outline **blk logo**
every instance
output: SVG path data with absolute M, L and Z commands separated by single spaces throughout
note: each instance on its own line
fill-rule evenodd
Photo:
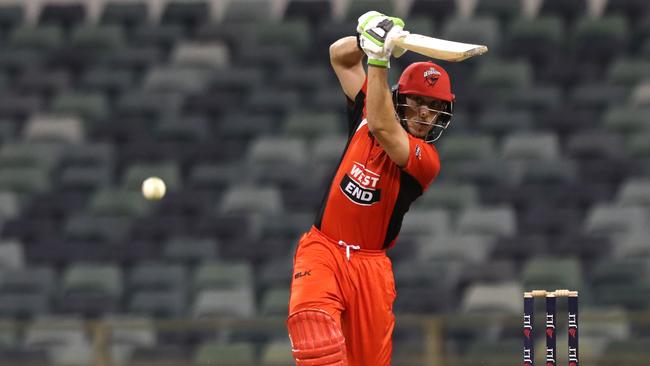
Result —
M 307 270 L 309 271 L 305 271 L 299 272 L 294 275 L 294 279 L 298 279 L 305 276 L 311 276 L 311 270 Z

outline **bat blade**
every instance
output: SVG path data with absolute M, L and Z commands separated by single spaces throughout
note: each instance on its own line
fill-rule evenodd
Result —
M 449 41 L 417 34 L 409 34 L 401 38 L 395 40 L 395 44 L 407 50 L 436 59 L 455 62 L 462 61 L 471 57 L 480 55 L 488 51 L 488 46 Z

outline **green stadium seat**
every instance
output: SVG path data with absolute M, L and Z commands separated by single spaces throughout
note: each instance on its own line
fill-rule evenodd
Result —
M 207 289 L 231 289 L 250 288 L 253 284 L 253 269 L 250 264 L 243 262 L 216 262 L 214 261 L 201 263 L 194 274 L 193 283 L 193 289 L 196 291 Z
M 156 137 L 159 141 L 182 142 L 194 143 L 204 141 L 210 138 L 211 135 L 208 123 L 204 118 L 198 117 L 184 118 L 166 118 L 157 125 L 154 132 Z
M 262 299 L 261 308 L 261 314 L 268 316 L 288 316 L 288 305 L 290 292 L 289 288 L 281 287 L 283 288 L 272 288 L 267 290 L 264 295 Z
M 87 341 L 82 320 L 73 316 L 67 317 L 46 316 L 39 318 L 28 324 L 25 330 L 24 341 L 25 346 L 30 347 L 43 347 L 47 349 L 59 346 L 65 346 L 77 343 L 83 343 Z
M 122 274 L 119 267 L 108 265 L 103 265 L 76 263 L 66 270 L 62 278 L 62 291 L 66 292 L 79 291 L 96 291 L 105 293 L 117 297 L 121 296 L 123 288 L 122 279 Z
M 576 55 L 590 62 L 606 62 L 616 57 L 626 50 L 629 37 L 629 29 L 628 24 L 625 18 L 620 16 L 605 16 L 600 18 L 594 18 L 588 17 L 580 19 L 575 26 L 573 34 L 573 45 Z
M 645 363 L 650 355 L 650 339 L 644 338 L 625 340 L 618 341 L 614 341 L 608 344 L 605 349 L 602 357 L 596 365 L 603 366 L 619 363 L 627 365 L 641 365 Z
M 542 113 L 554 110 L 559 107 L 563 102 L 563 96 L 560 88 L 553 85 L 544 86 L 532 85 L 527 87 L 515 89 L 510 93 L 506 94 L 504 98 L 506 105 L 513 109 L 527 111 L 533 113 Z
M 552 290 L 559 289 L 581 289 L 583 284 L 581 263 L 574 258 L 534 257 L 525 264 L 521 274 L 523 287 L 527 290 L 540 289 Z
M 227 317 L 252 317 L 255 313 L 253 292 L 252 288 L 241 287 L 233 289 L 209 289 L 200 291 L 197 296 L 191 311 L 192 315 L 196 318 Z
M 187 287 L 188 275 L 187 269 L 180 264 L 174 264 L 159 262 L 147 261 L 137 262 L 130 272 L 128 278 L 128 286 L 130 291 L 147 290 L 183 290 Z
M 308 22 L 297 20 L 291 20 L 278 23 L 261 23 L 255 28 L 256 36 L 256 41 L 262 44 L 279 44 L 291 46 L 292 54 L 299 55 L 307 49 L 310 45 L 310 31 Z
M 632 94 L 630 98 L 630 101 L 633 106 L 643 108 L 650 108 L 650 82 L 644 82 L 635 87 L 632 91 Z
M 130 45 L 135 46 L 152 46 L 161 51 L 165 52 L 171 50 L 183 37 L 185 33 L 181 26 L 173 24 L 159 25 L 144 23 L 138 25 L 134 30 L 129 40 Z
M 435 24 L 433 20 L 429 16 L 429 14 L 421 14 L 413 18 L 404 18 L 406 23 L 406 29 L 410 32 L 416 34 L 428 35 L 435 34 L 436 30 Z
M 174 24 L 183 26 L 191 30 L 210 20 L 211 12 L 210 4 L 215 4 L 204 0 L 180 1 L 172 0 L 166 4 L 161 16 L 161 24 Z
M 237 180 L 240 176 L 242 169 L 239 165 L 231 164 L 212 164 L 203 163 L 199 164 L 194 164 L 190 171 L 188 184 L 193 189 L 201 190 L 220 191 L 224 190 Z
M 445 236 L 451 229 L 451 217 L 450 213 L 443 209 L 428 209 L 426 210 L 412 210 L 408 213 L 407 218 L 402 222 L 402 226 L 400 231 L 400 235 L 405 237 L 412 236 L 421 236 L 432 237 Z
M 214 239 L 203 239 L 187 237 L 177 237 L 175 238 L 171 238 L 164 244 L 163 251 L 163 256 L 167 261 L 172 262 L 191 264 L 197 263 L 201 261 L 208 260 L 206 261 L 215 260 L 218 256 L 219 243 Z
M 17 241 L 4 241 L 0 241 L 0 270 L 5 271 L 3 270 L 19 269 L 25 267 L 25 258 L 22 244 Z
M 480 64 L 474 78 L 476 85 L 483 88 L 487 88 L 491 90 L 501 91 L 513 88 L 524 88 L 532 84 L 533 76 L 531 65 L 523 61 L 503 61 L 497 62 L 493 61 Z
M 241 343 L 231 343 L 221 344 L 213 341 L 201 344 L 195 351 L 193 359 L 193 366 L 207 366 L 217 364 L 225 366 L 247 366 L 255 364 L 255 349 L 253 344 L 240 342 Z
M 51 179 L 47 170 L 40 167 L 3 167 L 0 171 L 0 190 L 5 191 L 11 191 L 20 195 L 21 199 L 32 194 L 45 192 L 50 190 L 52 187 Z
M 603 117 L 603 127 L 610 131 L 629 136 L 633 136 L 639 133 L 646 132 L 650 132 L 650 127 L 647 122 L 650 117 L 650 108 L 642 108 L 624 105 L 622 106 L 610 106 L 606 111 Z
M 90 199 L 88 206 L 89 213 L 96 216 L 125 216 L 136 217 L 146 215 L 151 209 L 150 203 L 145 200 L 139 191 L 126 191 L 110 188 L 97 190 Z
M 256 164 L 290 164 L 296 166 L 304 165 L 307 161 L 307 148 L 304 140 L 296 138 L 260 137 L 252 142 L 248 149 L 247 158 L 249 162 Z
M 5 4 L 0 7 L 0 33 L 4 39 L 7 34 L 11 32 L 11 30 L 20 25 L 24 22 L 25 14 L 24 7 L 20 4 Z
M 292 273 L 293 258 L 288 255 L 276 257 L 266 262 L 265 264 L 261 265 L 260 272 L 256 282 L 259 288 L 288 287 L 290 284 Z
M 492 341 L 486 340 L 478 340 L 472 343 L 468 348 L 466 353 L 462 356 L 460 365 L 465 366 L 480 364 L 486 366 L 494 366 L 507 364 L 514 354 L 521 353 L 521 340 L 517 339 L 509 339 L 505 340 Z
M 615 234 L 620 233 L 624 234 L 640 230 L 647 226 L 647 214 L 643 208 L 639 206 L 627 207 L 616 206 L 611 204 L 599 203 L 589 210 L 585 219 L 584 229 L 587 233 L 602 234 Z
M 485 17 L 463 18 L 457 16 L 446 20 L 442 30 L 440 38 L 467 43 L 487 45 L 491 52 L 497 52 L 500 46 L 501 35 L 500 35 L 498 22 L 492 17 Z
M 289 20 L 299 19 L 307 21 L 311 24 L 319 23 L 330 18 L 332 14 L 332 10 L 333 6 L 329 0 L 290 0 L 287 5 L 284 15 L 284 19 Z
M 123 316 L 119 315 L 107 316 L 102 320 L 106 326 L 110 329 L 109 350 L 112 362 L 123 364 L 128 364 L 134 351 L 138 347 L 149 347 L 153 346 L 157 343 L 157 339 L 154 324 L 150 318 L 144 317 L 136 317 L 128 315 Z
M 458 217 L 457 230 L 460 233 L 485 235 L 495 237 L 512 236 L 516 234 L 516 220 L 514 211 L 510 208 L 506 206 L 494 206 L 490 207 L 469 207 L 462 211 Z
M 175 66 L 157 66 L 150 69 L 147 73 L 143 85 L 146 91 L 165 93 L 165 92 L 187 94 L 200 92 L 206 88 L 209 80 L 208 77 L 209 73 L 205 70 L 194 68 Z
M 0 216 L 3 220 L 10 219 L 17 217 L 20 213 L 21 209 L 17 195 L 12 192 L 3 191 L 5 192 L 0 192 Z
M 643 133 L 634 134 L 629 137 L 625 142 L 625 150 L 630 157 L 641 159 L 647 159 L 650 155 L 650 133 L 645 131 L 641 132 Z M 648 174 L 648 171 L 644 172 Z
M 611 64 L 607 72 L 607 80 L 615 84 L 630 87 L 636 85 L 639 81 L 650 78 L 650 61 L 622 58 L 623 59 L 618 59 Z
M 196 68 L 204 68 L 210 70 L 220 70 L 230 68 L 230 52 L 228 46 L 224 42 L 216 41 L 211 42 L 182 42 L 178 44 L 174 50 L 172 57 L 173 64 L 181 67 Z M 229 71 L 222 73 L 229 74 Z
M 414 0 L 411 4 L 411 6 L 408 11 L 408 15 L 407 20 L 420 16 L 424 16 L 432 18 L 438 23 L 444 20 L 451 18 L 459 12 L 458 3 L 454 0 Z
M 101 12 L 99 23 L 103 25 L 119 25 L 125 28 L 131 29 L 138 24 L 146 23 L 148 16 L 148 9 L 147 5 L 144 1 L 132 2 L 122 2 L 108 1 Z
M 484 284 L 480 283 L 474 284 L 466 289 L 462 304 L 462 311 L 468 313 L 495 314 L 503 314 L 518 315 L 523 312 L 522 299 L 523 289 L 519 283 L 511 282 L 506 283 Z
M 91 122 L 104 121 L 109 117 L 110 111 L 107 99 L 104 95 L 96 93 L 84 93 L 72 91 L 59 94 L 55 97 L 52 103 L 52 113 L 71 114 L 80 117 Z
M 61 283 L 61 296 L 59 300 L 59 308 L 64 312 L 68 312 L 92 316 L 98 316 L 99 314 L 117 312 L 123 291 L 122 274 L 120 267 L 112 265 L 103 265 L 91 264 L 83 262 L 75 262 L 64 272 Z
M 449 161 L 472 160 L 488 156 L 492 156 L 496 155 L 496 150 L 495 141 L 493 137 L 486 135 L 454 135 L 452 136 L 447 136 L 440 141 L 439 148 L 440 157 L 442 161 Z
M 428 189 L 411 207 L 424 209 L 429 208 L 441 208 L 449 210 L 461 210 L 467 207 L 474 206 L 479 203 L 479 199 L 478 190 L 476 186 L 469 184 L 460 184 L 445 182 L 437 182 L 434 189 Z
M 630 283 L 606 284 L 592 283 L 593 302 L 605 306 L 622 306 L 628 310 L 637 311 L 643 311 L 650 308 L 650 284 L 646 283 Z
M 62 91 L 70 87 L 71 83 L 71 78 L 69 73 L 64 70 L 58 70 L 54 71 L 50 70 L 36 69 L 19 77 L 15 85 L 16 89 L 24 93 L 33 93 L 44 96 L 53 95 Z
M 286 88 L 300 91 L 306 94 L 310 94 L 314 93 L 319 89 L 335 83 L 335 74 L 331 72 L 331 68 L 324 65 L 317 65 L 305 66 L 298 68 L 292 65 L 287 65 L 287 67 L 283 68 L 276 76 L 272 82 L 279 88 Z
M 29 120 L 24 128 L 23 135 L 25 140 L 34 141 L 45 141 L 75 143 L 82 143 L 85 139 L 85 133 L 83 123 L 79 118 L 58 116 L 36 115 Z
M 646 178 L 639 178 L 635 179 L 630 179 L 625 182 L 623 182 L 618 192 L 616 201 L 623 206 L 650 206 L 650 180 Z
M 89 50 L 93 50 L 93 52 L 100 52 L 119 51 L 120 48 L 125 45 L 125 39 L 122 28 L 116 25 L 90 26 L 84 26 L 86 25 L 75 28 L 70 37 L 70 41 L 73 46 Z
M 290 113 L 283 123 L 282 129 L 285 136 L 298 137 L 313 139 L 319 137 L 324 137 L 328 135 L 334 135 L 342 133 L 341 128 L 341 119 L 339 115 L 335 113 L 313 113 L 305 110 L 303 111 L 298 110 Z
M 560 149 L 557 135 L 550 133 L 517 133 L 506 136 L 503 142 L 501 154 L 505 159 L 520 160 L 549 160 L 558 158 L 560 154 Z
M 486 1 L 478 1 L 475 10 L 475 15 L 480 16 L 493 16 L 500 20 L 502 24 L 506 23 L 513 18 L 516 18 L 522 15 L 523 9 L 523 3 L 519 0 L 490 0 Z
M 477 122 L 480 129 L 497 137 L 507 133 L 514 132 L 529 131 L 533 126 L 534 122 L 533 117 L 531 112 L 527 110 L 514 110 L 497 107 L 484 111 L 479 118 Z
M 650 258 L 650 251 L 647 245 L 647 232 L 645 231 L 634 231 L 619 237 L 615 246 L 614 246 L 612 255 L 616 258 L 624 259 L 645 258 Z
M 166 290 L 157 290 L 144 290 L 134 293 L 130 298 L 127 312 L 139 315 L 144 315 L 161 318 L 175 318 L 186 315 L 187 302 L 185 292 L 176 289 Z
M 341 135 L 328 135 L 324 136 L 319 136 L 315 138 L 311 155 L 313 163 L 327 165 L 328 167 L 336 162 L 340 159 L 347 142 L 346 136 Z
M 369 11 L 374 10 L 387 15 L 394 16 L 401 16 L 396 13 L 393 3 L 389 0 L 356 0 L 350 2 L 346 12 L 345 18 L 348 20 L 352 20 L 356 21 L 361 15 Z
M 444 234 L 433 237 L 422 237 L 417 240 L 418 255 L 417 256 L 418 260 L 436 262 L 445 261 L 480 264 L 487 261 L 494 246 L 494 241 L 489 237 L 481 235 L 465 234 Z
M 83 213 L 79 213 L 66 219 L 64 223 L 62 232 L 67 239 L 74 240 L 95 240 L 117 242 L 125 240 L 132 226 L 132 219 L 128 217 L 94 217 Z
M 272 341 L 266 344 L 263 348 L 261 356 L 260 365 L 263 366 L 282 366 L 290 364 L 294 362 L 294 359 L 292 355 L 290 342 L 286 340 L 279 340 L 275 341 Z
M 230 187 L 224 194 L 222 200 L 218 205 L 218 210 L 221 214 L 226 213 L 257 212 L 259 213 L 278 214 L 284 211 L 284 206 L 282 197 L 280 192 L 277 188 L 267 187 L 256 187 L 248 185 L 240 185 L 236 187 Z
M 100 66 L 86 71 L 83 75 L 80 82 L 80 88 L 93 92 L 101 92 L 108 96 L 110 101 L 111 99 L 115 99 L 126 90 L 134 85 L 135 81 L 133 73 L 127 70 L 114 68 L 110 67 Z
M 23 26 L 14 30 L 10 37 L 9 43 L 15 47 L 21 49 L 44 50 L 52 50 L 60 46 L 64 40 L 63 30 L 61 28 L 54 26 L 41 26 L 37 27 Z
M 12 320 L 7 319 L 7 320 L 0 321 L 0 347 L 5 348 L 10 348 L 18 346 L 19 342 L 18 331 L 18 327 L 16 323 Z
M 612 105 L 619 105 L 625 102 L 626 99 L 629 92 L 625 87 L 617 85 L 612 85 L 598 82 L 600 83 L 593 83 L 581 84 L 575 87 L 569 94 L 568 99 L 568 103 L 575 108 L 589 109 L 594 110 L 599 112 Z
M 552 159 L 550 160 L 531 160 L 523 167 L 523 171 L 521 173 L 521 181 L 525 184 L 559 185 L 566 184 L 574 184 L 577 180 L 578 172 L 576 164 L 573 161 L 564 159 Z
M 243 1 L 239 1 L 229 2 L 223 13 L 222 21 L 228 23 L 256 23 L 256 24 L 268 22 L 270 18 L 269 15 L 273 14 L 271 4 L 271 2 L 266 0 L 245 0 Z

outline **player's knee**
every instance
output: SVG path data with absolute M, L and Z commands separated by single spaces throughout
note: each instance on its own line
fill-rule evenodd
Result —
M 316 309 L 305 309 L 292 314 L 288 317 L 287 326 L 291 342 L 293 356 L 296 361 L 296 366 L 347 366 L 345 339 L 339 326 L 331 315 L 324 310 Z

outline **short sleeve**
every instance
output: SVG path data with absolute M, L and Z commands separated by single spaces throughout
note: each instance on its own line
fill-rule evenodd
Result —
M 365 115 L 365 102 L 366 98 L 367 78 L 366 78 L 363 84 L 361 89 L 358 93 L 354 100 L 347 98 L 348 135 L 348 138 L 351 138 L 354 134 L 362 120 L 364 119 Z
M 440 162 L 438 153 L 434 146 L 426 143 L 422 140 L 409 135 L 409 155 L 407 163 L 403 170 L 417 180 L 420 184 L 423 191 L 425 191 L 438 174 L 440 170 Z

